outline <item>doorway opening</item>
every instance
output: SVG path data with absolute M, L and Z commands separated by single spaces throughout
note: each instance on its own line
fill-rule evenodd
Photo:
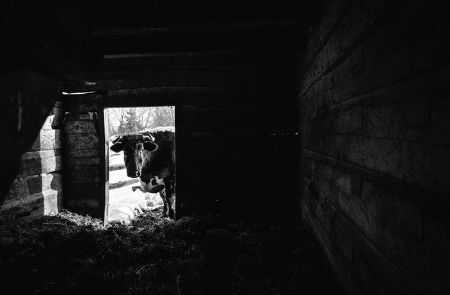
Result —
M 106 170 L 105 197 L 105 219 L 108 223 L 115 222 L 128 224 L 136 217 L 145 211 L 152 210 L 157 216 L 174 218 L 175 214 L 176 187 L 175 178 L 175 106 L 156 106 L 154 107 L 133 107 L 105 108 L 104 114 L 105 128 L 105 158 Z

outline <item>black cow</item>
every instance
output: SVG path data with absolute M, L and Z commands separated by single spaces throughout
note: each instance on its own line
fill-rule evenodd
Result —
M 144 192 L 156 193 L 159 192 L 164 203 L 163 216 L 174 217 L 174 211 L 173 207 L 175 196 L 174 197 L 175 185 L 175 134 L 172 128 L 161 130 L 122 135 L 113 141 L 111 148 L 114 152 L 124 151 L 124 159 L 128 177 L 135 178 L 140 177 L 140 186 L 131 188 L 134 190 L 139 189 Z

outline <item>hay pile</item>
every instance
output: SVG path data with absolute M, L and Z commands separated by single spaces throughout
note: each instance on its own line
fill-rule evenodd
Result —
M 20 224 L 1 231 L 0 246 L 0 294 L 9 294 L 13 292 L 38 294 L 49 293 L 80 294 L 85 293 L 129 294 L 143 293 L 160 294 L 206 294 L 205 254 L 207 230 L 217 225 L 215 218 L 183 218 L 177 221 L 159 218 L 161 211 L 146 211 L 129 225 L 116 224 L 104 226 L 100 220 L 65 212 L 55 216 L 43 218 L 31 224 Z M 314 240 L 301 228 L 285 228 L 278 226 L 253 226 L 243 223 L 233 223 L 227 225 L 231 234 L 231 291 L 235 294 L 295 294 L 302 291 L 309 290 L 336 290 L 337 285 Z

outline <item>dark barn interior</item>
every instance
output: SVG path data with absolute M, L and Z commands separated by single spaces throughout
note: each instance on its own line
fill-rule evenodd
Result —
M 0 7 L 2 36 L 0 90 L 0 118 L 3 131 L 0 158 L 0 293 L 80 293 L 261 294 L 333 293 L 338 294 L 449 294 L 449 5 L 447 1 L 357 1 L 162 1 L 62 1 L 2 1 Z M 176 106 L 176 218 L 159 218 L 159 212 L 146 212 L 130 226 L 102 224 L 108 207 L 107 132 L 104 126 L 105 108 L 163 106 Z

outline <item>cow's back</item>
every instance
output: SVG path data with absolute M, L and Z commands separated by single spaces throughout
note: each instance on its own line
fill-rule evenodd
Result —
M 167 170 L 171 177 L 174 177 L 175 169 L 175 133 L 169 128 L 162 130 L 159 128 L 155 131 L 156 130 L 142 132 L 142 134 L 150 134 L 154 138 L 154 142 L 159 146 L 155 151 L 151 152 L 150 160 L 143 169 L 147 172 L 149 172 L 153 175 L 158 175 L 162 171 L 167 169 Z

